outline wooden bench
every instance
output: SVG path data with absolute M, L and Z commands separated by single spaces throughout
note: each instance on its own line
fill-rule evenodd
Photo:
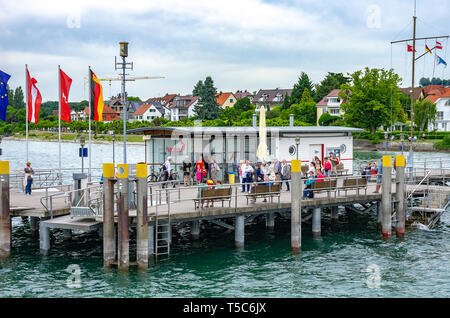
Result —
M 343 163 L 339 163 L 336 167 L 337 176 L 338 175 L 347 175 L 348 173 L 348 169 L 344 169 L 344 165 Z
M 280 196 L 281 184 L 279 183 L 275 183 L 271 185 L 257 184 L 251 187 L 250 194 L 249 192 L 246 196 L 247 200 L 247 205 L 249 199 L 255 200 L 252 202 L 256 202 L 256 198 L 259 197 L 270 197 L 271 201 L 272 204 L 273 202 L 273 197 L 278 197 L 278 204 L 280 201 Z
M 343 186 L 337 190 L 339 195 L 340 191 L 345 191 L 345 195 L 347 195 L 347 191 L 351 189 L 356 189 L 359 195 L 359 189 L 364 189 L 366 194 L 367 190 L 367 178 L 363 177 L 356 177 L 352 178 L 345 178 L 343 181 Z
M 228 201 L 229 203 L 229 207 L 231 207 L 231 201 L 232 189 L 233 188 L 229 187 L 228 188 L 212 189 L 203 189 L 201 192 L 201 197 L 199 198 L 193 199 L 195 203 L 195 209 L 200 208 L 200 202 L 202 206 L 205 201 L 213 201 L 211 202 L 221 201 L 222 203 L 222 208 L 224 205 L 224 201 Z
M 314 193 L 327 192 L 328 197 L 330 197 L 330 193 L 333 192 L 335 193 L 335 197 L 336 197 L 337 185 L 337 179 L 326 179 L 323 181 L 316 181 L 311 184 L 311 188 L 310 190 Z

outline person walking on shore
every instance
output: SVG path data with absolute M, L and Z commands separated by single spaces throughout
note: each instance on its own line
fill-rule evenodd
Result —
M 278 161 L 278 158 L 274 158 L 274 170 L 277 182 L 278 181 L 281 179 L 281 162 Z
M 25 190 L 25 194 L 31 195 L 31 189 L 33 180 L 33 176 L 34 172 L 32 168 L 31 167 L 31 163 L 27 161 L 26 166 L 24 169 L 25 178 L 24 179 Z

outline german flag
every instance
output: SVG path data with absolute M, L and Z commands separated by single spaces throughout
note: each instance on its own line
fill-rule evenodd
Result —
M 432 51 L 427 47 L 429 46 L 425 45 L 425 51 L 431 54 L 432 54 Z
M 100 82 L 94 73 L 90 69 L 90 82 L 91 106 L 91 110 L 90 119 L 97 121 L 103 121 L 103 117 L 102 117 L 104 105 L 103 96 L 103 91 Z

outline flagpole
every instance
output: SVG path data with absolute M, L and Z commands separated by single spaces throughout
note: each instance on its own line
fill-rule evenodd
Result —
M 26 98 L 25 102 L 26 112 L 26 160 L 28 163 L 29 159 L 28 138 L 28 71 L 27 64 L 25 64 L 25 86 Z
M 60 179 L 62 175 L 61 158 L 61 78 L 60 65 L 58 65 L 58 80 L 59 94 L 58 113 L 58 125 L 59 129 L 58 130 L 59 134 L 58 139 L 59 137 L 59 167 Z
M 91 182 L 91 159 L 92 155 L 91 148 L 91 115 L 92 93 L 91 95 L 92 89 L 91 85 L 92 81 L 92 78 L 91 69 L 89 65 L 89 77 L 88 75 L 89 83 L 89 116 L 88 114 L 89 122 L 89 145 L 88 147 L 89 151 L 88 158 L 89 162 L 88 171 L 88 182 Z

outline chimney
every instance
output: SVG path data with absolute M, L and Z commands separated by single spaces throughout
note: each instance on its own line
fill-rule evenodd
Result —
M 290 114 L 290 122 L 289 126 L 292 127 L 294 127 L 294 114 Z
M 257 115 L 255 114 L 252 115 L 253 123 L 253 127 L 256 128 L 257 126 Z

